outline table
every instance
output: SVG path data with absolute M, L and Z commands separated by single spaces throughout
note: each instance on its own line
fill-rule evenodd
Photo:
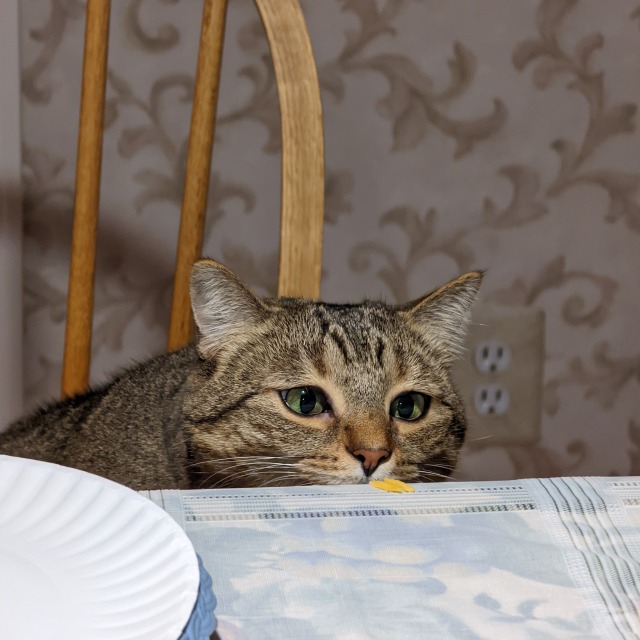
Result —
M 390 494 L 365 485 L 193 491 L 152 491 L 145 494 L 169 513 L 187 532 L 213 579 L 220 640 L 325 640 L 508 639 L 640 639 L 640 478 L 575 477 L 498 482 L 418 484 L 414 493 Z

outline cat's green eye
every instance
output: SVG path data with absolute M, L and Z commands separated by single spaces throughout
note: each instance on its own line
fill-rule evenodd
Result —
M 390 413 L 391 417 L 407 421 L 413 421 L 418 419 L 425 415 L 429 408 L 431 401 L 431 397 L 417 392 L 411 392 L 400 395 L 391 402 Z
M 328 410 L 330 406 L 325 395 L 320 389 L 306 386 L 284 390 L 280 392 L 282 398 L 287 407 L 296 413 L 305 416 L 316 416 Z

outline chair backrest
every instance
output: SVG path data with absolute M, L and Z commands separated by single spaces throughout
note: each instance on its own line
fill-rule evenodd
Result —
M 282 176 L 278 296 L 318 298 L 320 289 L 324 203 L 324 157 L 320 92 L 312 49 L 298 0 L 255 0 L 263 23 L 274 63 L 280 106 L 282 138 Z M 110 6 L 110 0 L 88 0 L 87 4 L 73 228 L 62 383 L 62 394 L 67 397 L 86 390 L 89 380 L 97 221 L 98 217 Z M 203 12 L 175 272 L 168 350 L 184 347 L 192 338 L 192 322 L 189 297 L 189 275 L 191 267 L 201 254 L 214 134 L 227 0 L 204 0 Z

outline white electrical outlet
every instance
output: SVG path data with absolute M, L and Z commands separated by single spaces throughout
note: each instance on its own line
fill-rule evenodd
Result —
M 539 438 L 542 392 L 544 353 L 544 312 L 538 309 L 484 304 L 478 304 L 474 311 L 466 347 L 465 357 L 458 362 L 455 371 L 455 378 L 465 403 L 468 418 L 467 447 L 472 448 L 484 446 L 512 444 L 523 444 L 534 442 Z
M 511 363 L 511 349 L 506 343 L 500 340 L 488 340 L 477 345 L 475 349 L 475 363 L 478 370 L 482 373 L 490 373 L 503 372 L 507 370 Z
M 476 387 L 474 395 L 474 407 L 478 414 L 483 416 L 492 415 L 502 416 L 506 414 L 510 407 L 510 397 L 508 389 L 501 384 L 495 383 L 487 383 L 485 384 L 480 384 Z

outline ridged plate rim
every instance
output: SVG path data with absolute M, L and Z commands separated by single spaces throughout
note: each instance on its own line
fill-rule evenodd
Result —
M 179 637 L 189 620 L 198 596 L 200 577 L 197 556 L 187 535 L 169 515 L 151 501 L 127 487 L 87 472 L 42 461 L 0 455 L 0 552 L 26 558 L 52 581 L 54 588 L 62 589 L 61 602 L 68 608 L 64 588 L 68 590 L 74 576 L 85 590 L 74 592 L 76 600 L 86 594 L 87 600 L 76 610 L 78 629 L 76 638 L 84 640 L 91 631 L 92 637 L 113 640 L 174 640 Z M 15 603 L 31 606 L 36 616 L 39 603 Z M 62 636 L 52 635 L 39 640 L 62 640 Z M 64 640 L 70 640 L 69 629 L 65 627 Z M 52 574 L 52 567 L 59 566 L 65 569 Z M 99 628 L 86 628 L 87 623 L 98 624 Z M 65 618 L 64 624 L 75 624 Z

